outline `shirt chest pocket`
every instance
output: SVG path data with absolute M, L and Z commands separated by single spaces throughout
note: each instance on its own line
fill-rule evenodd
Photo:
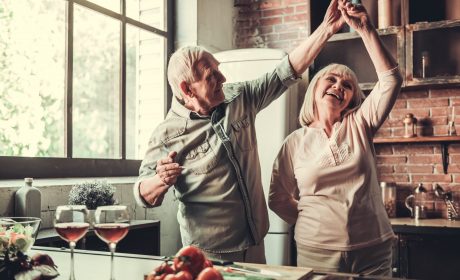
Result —
M 247 115 L 244 115 L 243 117 L 235 121 L 231 124 L 236 141 L 241 151 L 248 151 L 253 149 L 256 143 L 256 139 L 255 130 L 254 124 L 252 123 Z
M 216 153 L 213 148 L 207 139 L 204 143 L 191 150 L 186 154 L 185 159 L 184 165 L 189 168 L 192 173 L 197 174 L 204 174 L 208 173 L 216 166 L 217 162 L 217 158 Z

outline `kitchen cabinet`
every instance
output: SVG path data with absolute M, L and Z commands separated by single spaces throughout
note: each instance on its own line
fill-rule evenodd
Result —
M 452 9 L 460 10 L 460 5 L 453 3 L 459 1 L 437 0 L 425 0 L 421 1 L 409 0 L 397 0 L 391 2 L 393 25 L 387 28 L 377 29 L 382 41 L 396 59 L 404 76 L 403 87 L 408 87 L 432 85 L 460 84 L 460 12 L 453 12 Z M 377 78 L 373 65 L 358 34 L 354 32 L 335 33 L 315 60 L 309 72 L 313 75 L 326 65 L 335 62 L 347 65 L 356 72 L 362 90 L 370 90 L 375 85 Z M 310 27 L 311 31 L 315 30 L 320 23 L 327 8 L 328 1 L 310 1 Z M 375 26 L 377 26 L 377 1 L 360 0 L 367 9 Z
M 418 279 L 457 279 L 460 274 L 460 240 L 458 237 L 460 234 L 460 221 L 450 221 L 443 219 L 436 219 L 416 220 L 408 218 L 391 219 L 394 231 L 398 238 L 398 242 L 395 245 L 395 251 L 393 263 L 393 272 L 395 277 Z

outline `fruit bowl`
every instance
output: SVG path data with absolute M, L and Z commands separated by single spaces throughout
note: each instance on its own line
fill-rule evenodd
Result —
M 7 254 L 10 259 L 16 257 L 19 252 L 24 253 L 28 251 L 32 246 L 37 236 L 41 220 L 40 218 L 30 217 L 0 217 L 0 259 L 4 259 Z

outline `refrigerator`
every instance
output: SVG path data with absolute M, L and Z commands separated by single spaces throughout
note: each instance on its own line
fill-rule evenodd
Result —
M 258 150 L 260 159 L 262 180 L 265 196 L 268 197 L 272 167 L 275 158 L 285 138 L 298 127 L 297 122 L 298 113 L 300 108 L 299 101 L 299 86 L 293 85 L 280 97 L 273 102 L 259 113 L 256 118 L 256 130 Z M 255 48 L 253 49 L 241 49 L 219 52 L 213 54 L 220 63 L 219 68 L 226 78 L 228 83 L 254 79 L 265 73 L 274 69 L 287 54 L 283 51 L 278 49 L 269 49 Z M 292 258 L 292 237 L 293 233 L 291 227 L 269 209 L 269 216 L 270 226 L 269 231 L 264 241 L 267 264 L 276 265 L 290 265 L 294 264 Z

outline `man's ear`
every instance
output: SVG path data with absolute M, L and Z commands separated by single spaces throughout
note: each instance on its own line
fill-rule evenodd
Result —
M 192 94 L 190 89 L 189 86 L 186 81 L 183 81 L 180 83 L 180 87 L 183 94 L 185 96 L 191 97 Z

